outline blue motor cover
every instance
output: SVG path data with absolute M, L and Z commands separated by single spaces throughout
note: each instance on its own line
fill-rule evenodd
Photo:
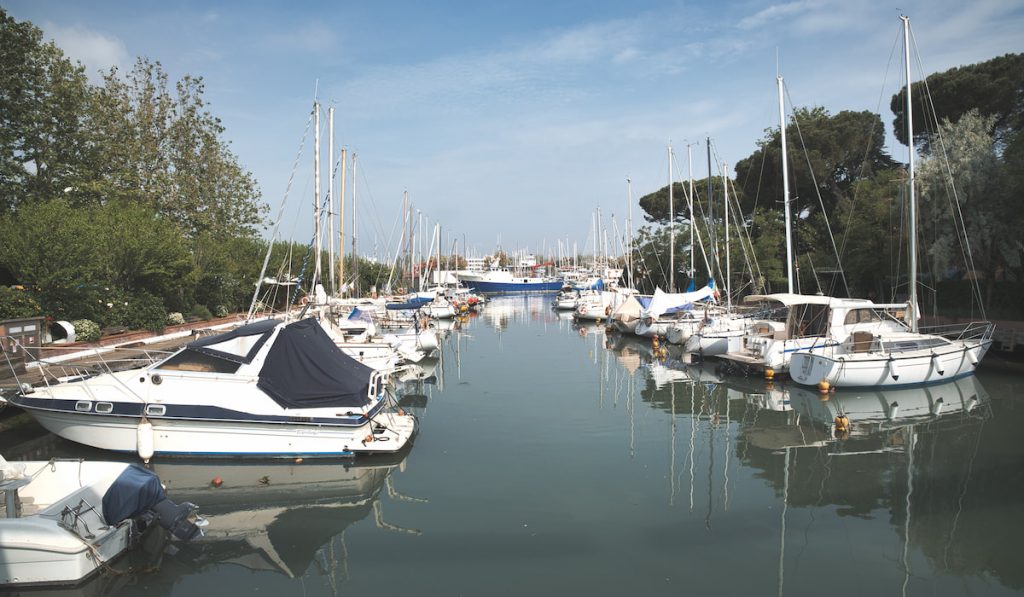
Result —
M 102 502 L 103 517 L 109 525 L 115 525 L 126 519 L 130 518 L 153 508 L 156 504 L 165 499 L 165 493 L 157 475 L 137 464 L 130 464 L 111 486 L 103 497 Z

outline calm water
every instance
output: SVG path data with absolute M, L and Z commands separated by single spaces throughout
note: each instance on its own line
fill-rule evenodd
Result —
M 143 572 L 100 578 L 69 594 L 144 595 L 742 595 L 995 595 L 1020 593 L 1024 587 L 1020 531 L 1024 529 L 1024 403 L 1018 398 L 1024 379 L 988 370 L 955 384 L 900 392 L 836 394 L 824 402 L 815 393 L 741 378 L 718 379 L 712 367 L 688 367 L 673 359 L 651 359 L 649 343 L 609 336 L 593 325 L 578 326 L 548 308 L 549 297 L 503 297 L 448 336 L 443 357 L 429 379 L 405 384 L 403 402 L 420 414 L 421 429 L 413 447 L 397 458 L 354 462 L 243 465 L 160 462 L 156 467 L 174 499 L 196 501 L 212 521 L 208 538 L 172 553 L 156 542 L 132 557 Z M 56 453 L 104 457 L 47 436 L 32 425 L 3 439 L 7 458 L 45 458 Z M 829 429 L 838 413 L 852 421 L 848 435 Z M 218 490 L 208 484 L 217 475 L 225 481 Z

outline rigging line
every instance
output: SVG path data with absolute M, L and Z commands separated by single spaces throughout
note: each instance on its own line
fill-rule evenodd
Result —
M 936 127 L 935 134 L 939 141 L 943 158 L 942 164 L 946 167 L 945 171 L 948 175 L 948 186 L 952 191 L 952 206 L 955 206 L 954 217 L 954 224 L 958 224 L 962 230 L 962 239 L 960 229 L 956 230 L 958 240 L 961 245 L 961 253 L 971 271 L 975 272 L 975 267 L 969 239 L 967 235 L 967 226 L 963 214 L 944 139 L 941 133 L 941 126 L 935 121 Z M 979 307 L 982 318 L 987 318 L 984 303 L 976 276 L 973 276 L 972 290 Z M 927 98 L 927 105 L 931 107 L 932 115 L 937 121 L 937 115 L 926 76 L 921 80 L 925 88 L 925 94 Z M 911 36 L 918 64 L 919 72 L 924 73 L 923 66 L 916 40 L 911 29 Z
M 270 258 L 273 247 L 274 241 L 278 233 L 281 220 L 299 163 L 313 117 L 313 110 L 311 110 L 299 145 L 299 149 L 296 156 L 292 171 L 289 176 L 285 192 L 278 213 L 268 246 L 268 248 L 256 287 L 247 317 L 247 319 L 251 319 L 254 307 L 259 295 L 260 289 Z
M 747 265 L 747 270 L 751 278 L 750 282 L 752 288 L 757 286 L 757 278 L 754 276 L 760 276 L 761 272 L 759 265 L 757 262 L 749 232 L 745 219 L 741 220 L 741 209 L 738 191 L 733 181 L 729 180 L 728 183 L 733 190 L 733 194 L 730 198 L 730 207 L 736 206 L 733 211 L 736 224 L 742 252 Z M 756 268 L 757 272 L 756 275 L 754 271 Z
M 813 170 L 805 141 L 803 137 L 799 122 L 794 111 L 792 120 L 796 127 L 804 153 L 805 160 L 813 183 L 814 190 L 820 205 L 823 218 L 824 218 L 829 239 L 836 257 L 838 269 L 842 280 L 846 295 L 850 295 L 849 287 L 846 278 L 840 254 L 835 242 L 835 237 L 821 195 L 819 185 Z M 788 85 L 783 83 L 790 106 L 794 105 L 788 89 Z M 830 286 L 828 294 L 831 295 L 834 288 Z
M 899 41 L 902 30 L 902 25 L 900 25 L 898 33 L 895 37 L 879 93 L 879 97 L 876 106 L 875 114 L 881 114 L 881 107 L 890 70 L 895 59 L 896 52 L 899 45 Z M 849 231 L 853 221 L 856 208 L 859 187 L 854 186 L 850 210 L 847 216 L 847 220 L 845 230 Z M 864 176 L 871 147 L 870 134 L 865 145 L 865 149 L 861 164 L 861 176 Z M 840 254 L 846 255 L 846 248 L 849 241 L 848 231 L 844 236 L 840 248 Z M 874 128 L 871 131 L 872 135 L 875 130 Z M 882 120 L 879 116 L 879 124 Z

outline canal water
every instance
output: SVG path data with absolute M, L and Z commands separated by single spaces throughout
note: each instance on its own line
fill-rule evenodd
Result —
M 421 428 L 413 446 L 398 457 L 347 462 L 253 463 L 159 461 L 154 464 L 172 499 L 195 501 L 210 520 L 209 534 L 197 543 L 169 547 L 152 539 L 118 567 L 132 571 L 106 574 L 66 595 L 222 595 L 1004 595 L 1024 591 L 1020 533 L 1024 528 L 1024 406 L 1022 377 L 988 370 L 954 384 L 883 392 L 839 392 L 829 395 L 760 380 L 718 376 L 713 365 L 686 365 L 674 354 L 655 359 L 648 342 L 615 336 L 551 310 L 548 296 L 494 298 L 480 314 L 451 327 L 441 359 L 412 374 L 402 387 L 402 404 L 419 415 Z M 58 440 L 29 423 L 1 438 L 8 459 L 71 455 L 98 458 L 111 456 Z

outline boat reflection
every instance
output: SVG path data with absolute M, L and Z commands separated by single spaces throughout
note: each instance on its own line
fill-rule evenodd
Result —
M 390 477 L 394 471 L 403 467 L 406 452 L 392 458 L 342 463 L 223 463 L 213 464 L 170 461 L 154 463 L 153 468 L 170 491 L 202 505 L 202 511 L 210 522 L 206 535 L 193 546 L 186 546 L 173 560 L 173 578 L 198 572 L 211 565 L 231 564 L 255 571 L 273 571 L 296 579 L 311 573 L 335 575 L 347 568 L 338 559 L 345 551 L 343 534 L 349 526 L 373 514 L 378 527 L 415 534 L 419 531 L 385 523 L 379 495 L 384 488 L 393 493 Z

